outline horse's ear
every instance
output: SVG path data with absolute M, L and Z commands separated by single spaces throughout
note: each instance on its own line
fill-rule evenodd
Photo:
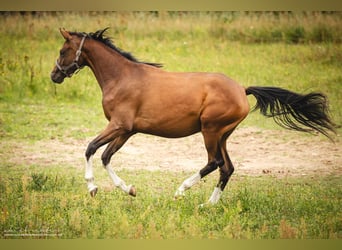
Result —
M 65 39 L 66 40 L 71 40 L 72 38 L 73 37 L 69 34 L 70 33 L 63 28 L 60 28 L 60 32 L 61 34 Z

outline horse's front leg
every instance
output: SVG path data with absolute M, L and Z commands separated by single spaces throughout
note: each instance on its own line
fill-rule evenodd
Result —
M 88 158 L 87 156 L 86 162 L 85 175 L 85 179 L 87 182 L 87 187 L 90 194 L 93 198 L 96 195 L 98 188 L 94 183 L 94 177 L 93 172 L 92 159 L 93 155 L 92 155 Z
M 88 191 L 93 198 L 96 194 L 98 189 L 94 182 L 93 168 L 92 159 L 98 148 L 112 141 L 116 138 L 126 133 L 125 130 L 119 127 L 115 126 L 115 124 L 111 123 L 109 123 L 105 130 L 98 136 L 92 141 L 90 142 L 88 146 L 85 154 L 86 158 L 85 179 L 87 182 Z
M 104 167 L 107 171 L 115 186 L 119 188 L 126 193 L 133 196 L 136 196 L 136 191 L 134 186 L 132 185 L 126 185 L 126 184 L 115 172 L 110 165 L 110 160 L 114 153 L 116 153 L 123 145 L 132 135 L 134 133 L 128 133 L 114 139 L 112 142 L 111 141 L 104 152 L 103 151 L 102 158 L 102 162 Z

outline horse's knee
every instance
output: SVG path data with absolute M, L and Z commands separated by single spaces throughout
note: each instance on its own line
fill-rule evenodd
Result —
M 217 166 L 216 161 L 211 161 L 213 162 L 209 162 L 204 168 L 200 170 L 200 174 L 201 178 L 205 177 L 207 175 L 218 168 L 218 164 Z
M 93 143 L 89 143 L 85 153 L 86 159 L 89 160 L 90 156 L 94 155 L 96 152 L 97 148 L 95 144 Z
M 102 155 L 101 157 L 102 163 L 104 167 L 108 165 L 110 162 L 112 154 L 109 153 L 105 151 Z

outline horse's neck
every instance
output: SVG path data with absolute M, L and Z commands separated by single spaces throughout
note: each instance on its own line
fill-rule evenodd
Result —
M 88 48 L 87 57 L 88 64 L 95 76 L 102 90 L 106 87 L 107 84 L 115 82 L 118 82 L 123 72 L 123 68 L 126 65 L 125 60 L 121 55 L 114 51 L 100 44 L 94 43 L 92 47 Z

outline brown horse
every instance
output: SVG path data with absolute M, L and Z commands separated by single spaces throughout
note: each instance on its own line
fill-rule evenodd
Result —
M 175 197 L 183 196 L 185 191 L 214 170 L 219 169 L 220 175 L 218 183 L 208 202 L 214 205 L 219 199 L 221 194 L 233 173 L 234 169 L 226 148 L 226 141 L 237 126 L 248 114 L 250 110 L 247 95 L 253 94 L 257 100 L 255 109 L 259 108 L 262 114 L 269 117 L 273 117 L 278 124 L 286 128 L 307 132 L 317 131 L 329 137 L 328 131 L 334 131 L 334 125 L 328 115 L 326 96 L 320 93 L 311 93 L 304 95 L 273 87 L 251 87 L 245 88 L 223 74 L 213 73 L 175 73 L 162 70 L 160 64 L 143 62 L 139 61 L 129 53 L 123 51 L 115 46 L 109 38 L 103 35 L 106 29 L 91 33 L 85 33 L 69 32 L 60 28 L 61 33 L 65 40 L 58 59 L 51 75 L 52 82 L 62 83 L 65 77 L 70 77 L 84 66 L 90 67 L 94 74 L 102 91 L 102 102 L 104 113 L 109 122 L 108 126 L 88 146 L 86 152 L 86 167 L 85 176 L 90 194 L 94 197 L 97 192 L 92 169 L 92 157 L 100 146 L 108 144 L 101 158 L 104 166 L 116 186 L 132 196 L 136 196 L 136 189 L 131 185 L 127 185 L 113 170 L 110 166 L 110 160 L 114 153 L 118 151 L 131 136 L 137 133 L 142 133 L 171 138 L 176 138 L 188 136 L 198 132 L 202 133 L 208 156 L 208 164 L 197 173 L 185 180 L 175 193 Z

